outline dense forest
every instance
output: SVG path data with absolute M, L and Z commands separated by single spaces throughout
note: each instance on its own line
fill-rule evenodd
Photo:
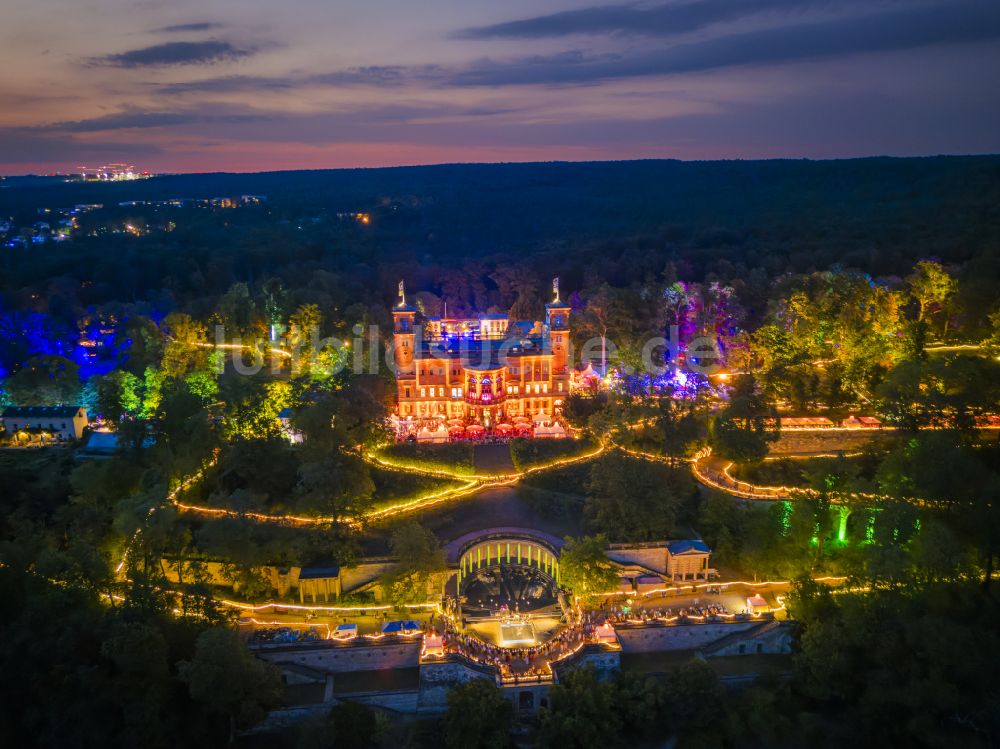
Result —
M 595 278 L 623 287 L 674 264 L 679 278 L 695 281 L 711 276 L 727 282 L 758 269 L 771 278 L 790 272 L 806 273 L 840 265 L 880 276 L 900 275 L 922 257 L 937 257 L 947 264 L 972 264 L 968 275 L 985 283 L 999 278 L 995 248 L 1000 240 L 1000 157 L 943 157 L 920 159 L 867 159 L 842 161 L 690 162 L 662 161 L 451 166 L 234 175 L 177 175 L 119 184 L 89 184 L 9 179 L 0 191 L 0 217 L 10 215 L 18 226 L 34 222 L 39 208 L 65 209 L 77 204 L 103 204 L 105 209 L 87 214 L 73 243 L 0 254 L 0 288 L 6 308 L 31 306 L 22 296 L 61 278 L 90 282 L 63 303 L 147 302 L 158 308 L 202 302 L 221 295 L 234 282 L 258 283 L 278 275 L 292 288 L 306 287 L 316 270 L 336 274 L 334 302 L 391 301 L 397 280 L 405 275 L 414 290 L 444 291 L 455 308 L 509 303 L 497 282 L 478 278 L 473 269 L 504 262 L 547 280 L 560 274 L 566 289 L 583 289 Z M 122 202 L 246 195 L 266 195 L 263 205 L 217 212 L 185 207 L 118 206 Z M 142 237 L 112 233 L 87 236 L 127 219 L 142 220 L 152 229 Z M 337 216 L 363 212 L 371 217 L 364 226 Z M 464 267 L 470 273 L 465 286 L 449 277 Z M 173 232 L 151 230 L 173 222 Z

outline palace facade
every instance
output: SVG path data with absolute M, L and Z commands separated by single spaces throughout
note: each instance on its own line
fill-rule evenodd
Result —
M 514 321 L 506 314 L 492 314 L 469 318 L 429 318 L 421 324 L 417 322 L 417 309 L 406 303 L 404 287 L 400 283 L 400 303 L 393 308 L 395 361 L 399 418 L 416 421 L 458 419 L 490 429 L 496 425 L 526 418 L 537 422 L 556 420 L 569 391 L 571 375 L 568 364 L 570 306 L 560 300 L 556 281 L 554 301 L 546 305 L 544 321 L 530 322 Z

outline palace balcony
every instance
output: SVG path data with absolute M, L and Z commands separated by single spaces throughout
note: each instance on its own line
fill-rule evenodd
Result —
M 503 403 L 507 397 L 505 393 L 486 393 L 481 395 L 474 393 L 468 393 L 465 397 L 465 401 L 470 404 L 484 406 L 489 406 Z

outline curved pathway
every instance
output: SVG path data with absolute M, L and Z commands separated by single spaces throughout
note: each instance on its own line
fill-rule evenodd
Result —
M 757 501 L 784 501 L 822 496 L 820 491 L 806 487 L 756 485 L 736 479 L 731 473 L 733 462 L 708 453 L 691 460 L 692 471 L 697 480 L 706 487 L 722 491 L 739 498 Z M 882 494 L 858 492 L 828 494 L 831 505 L 842 505 L 862 503 L 903 502 L 928 509 L 947 509 L 950 505 L 946 502 L 915 497 L 900 498 Z M 836 457 L 828 451 L 811 454 L 801 454 L 794 456 L 771 456 L 764 460 L 796 459 L 803 460 Z M 860 453 L 842 453 L 847 457 Z

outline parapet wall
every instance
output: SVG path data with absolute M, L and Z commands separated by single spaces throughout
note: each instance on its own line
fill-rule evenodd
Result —
M 636 653 L 699 649 L 728 635 L 755 627 L 759 622 L 747 621 L 743 622 L 678 625 L 616 625 L 615 630 L 624 653 Z
M 609 559 L 620 564 L 635 564 L 661 574 L 667 574 L 667 564 L 666 543 L 657 545 L 647 544 L 631 546 L 620 544 L 611 545 L 607 551 Z
M 782 431 L 779 440 L 770 446 L 770 455 L 777 456 L 789 454 L 819 452 L 860 451 L 873 444 L 883 444 L 899 436 L 894 430 L 860 429 L 858 430 L 804 431 Z
M 430 712 L 447 709 L 447 693 L 455 686 L 477 679 L 486 679 L 495 685 L 497 677 L 495 670 L 485 667 L 474 667 L 459 656 L 450 656 L 439 662 L 423 662 L 420 667 L 419 709 Z
M 421 643 L 419 639 L 412 642 L 383 643 L 367 645 L 335 645 L 303 648 L 289 647 L 263 648 L 255 649 L 254 653 L 257 657 L 275 664 L 286 663 L 294 663 L 329 672 L 364 671 L 415 667 L 419 665 Z
M 342 568 L 340 574 L 342 591 L 348 593 L 376 580 L 399 564 L 394 560 L 382 559 L 365 560 L 354 566 Z
M 617 648 L 610 648 L 597 644 L 588 644 L 574 655 L 556 664 L 555 669 L 558 679 L 562 678 L 571 671 L 578 668 L 592 668 L 597 674 L 599 678 L 606 678 L 621 669 L 621 651 Z

